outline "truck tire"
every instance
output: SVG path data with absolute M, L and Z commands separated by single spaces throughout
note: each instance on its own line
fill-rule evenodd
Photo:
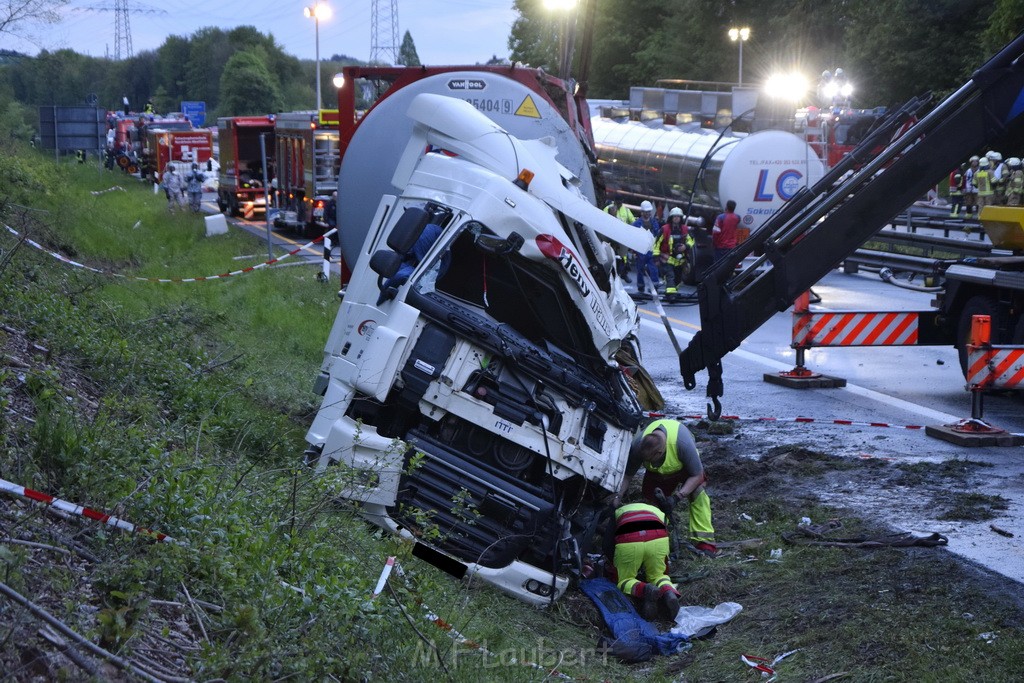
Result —
M 991 319 L 992 338 L 991 343 L 996 344 L 1005 342 L 1000 333 L 1002 313 L 995 299 L 986 295 L 975 295 L 967 301 L 961 312 L 957 327 L 956 346 L 958 352 L 961 370 L 965 378 L 967 377 L 968 363 L 968 356 L 967 345 L 974 315 L 988 315 Z

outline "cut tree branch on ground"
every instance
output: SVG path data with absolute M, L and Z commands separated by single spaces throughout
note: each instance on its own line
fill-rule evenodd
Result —
M 122 670 L 130 672 L 152 683 L 165 683 L 160 679 L 145 671 L 129 661 L 97 646 L 82 636 L 38 605 L 11 588 L 6 583 L 0 582 L 0 593 L 28 611 L 75 643 L 86 649 L 91 653 L 110 662 Z M 186 681 L 189 679 L 180 679 Z

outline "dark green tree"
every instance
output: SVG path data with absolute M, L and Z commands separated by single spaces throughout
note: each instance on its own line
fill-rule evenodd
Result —
M 989 21 L 988 25 L 982 35 L 982 46 L 987 56 L 992 55 L 1016 36 L 1024 26 L 1024 0 L 996 0 Z
M 407 30 L 404 34 L 398 55 L 398 64 L 405 66 L 420 66 L 421 64 L 411 33 Z
M 559 51 L 559 42 L 558 25 L 541 0 L 514 0 L 513 7 L 520 15 L 513 23 L 508 43 L 512 61 L 544 69 L 551 73 L 556 73 L 558 69 Z
M 284 108 L 279 84 L 267 65 L 266 58 L 261 47 L 237 52 L 228 60 L 221 75 L 220 100 L 217 111 L 218 116 L 254 115 L 280 112 Z
M 856 101 L 862 106 L 897 104 L 926 91 L 932 91 L 938 96 L 944 96 L 960 85 L 983 60 L 978 38 L 987 25 L 992 6 L 985 0 L 896 0 L 888 3 L 851 3 L 845 35 L 845 68 L 857 86 Z
M 186 68 L 186 92 L 190 100 L 205 101 L 208 112 L 217 109 L 219 105 L 221 76 L 224 67 L 234 51 L 228 41 L 225 32 L 218 28 L 206 27 L 194 33 L 190 39 L 191 47 Z
M 154 105 L 160 112 L 178 111 L 181 101 L 189 99 L 187 91 L 188 79 L 188 68 L 192 45 L 190 39 L 173 35 L 168 37 L 156 51 L 155 70 L 155 82 L 153 88 Z

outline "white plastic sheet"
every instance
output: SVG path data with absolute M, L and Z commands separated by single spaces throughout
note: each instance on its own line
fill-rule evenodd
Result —
M 697 606 L 681 606 L 676 619 L 676 626 L 671 629 L 671 633 L 684 635 L 689 638 L 698 637 L 705 634 L 717 625 L 728 622 L 741 612 L 743 608 L 740 604 L 732 602 L 724 602 L 712 608 Z

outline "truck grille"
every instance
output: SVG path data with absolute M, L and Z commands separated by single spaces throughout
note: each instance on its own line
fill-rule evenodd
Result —
M 424 541 L 467 562 L 493 568 L 504 567 L 517 558 L 544 563 L 554 540 L 557 526 L 554 506 L 538 488 L 504 477 L 501 472 L 482 463 L 471 461 L 429 436 L 416 431 L 409 433 L 409 441 L 425 456 L 412 471 L 407 471 L 401 478 L 396 507 L 391 510 L 392 517 L 418 535 Z M 427 531 L 432 528 L 440 533 L 437 539 Z

